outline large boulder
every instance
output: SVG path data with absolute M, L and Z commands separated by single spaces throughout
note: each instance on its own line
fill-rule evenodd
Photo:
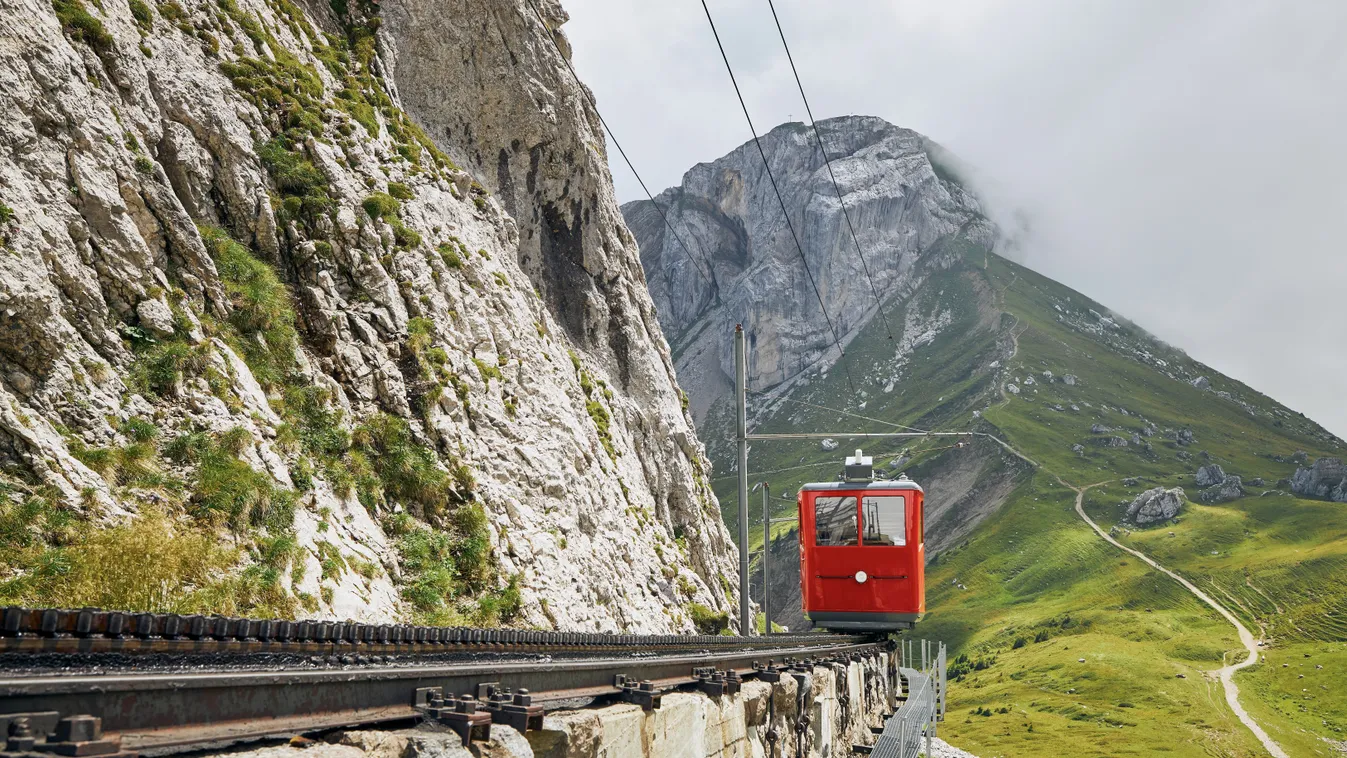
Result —
M 1182 429 L 1176 433 L 1175 441 L 1180 445 L 1184 446 L 1193 444 L 1195 441 L 1194 435 L 1190 429 Z
M 1199 376 L 1191 382 L 1192 386 L 1201 390 L 1207 390 L 1210 386 L 1210 381 L 1204 376 Z
M 1300 496 L 1333 500 L 1337 502 L 1347 502 L 1347 468 L 1339 458 L 1319 458 L 1308 468 L 1298 468 L 1291 478 L 1290 485 L 1292 492 Z
M 1156 487 L 1145 491 L 1138 495 L 1127 508 L 1126 518 L 1139 525 L 1161 522 L 1173 518 L 1181 511 L 1185 498 L 1185 494 L 1182 488 L 1169 488 Z
M 1241 476 L 1227 475 L 1218 483 L 1203 490 L 1199 495 L 1199 500 L 1204 503 L 1210 504 L 1226 502 L 1242 497 L 1245 493 L 1242 484 Z
M 1220 466 L 1215 464 L 1200 467 L 1194 478 L 1195 484 L 1199 487 L 1209 487 L 1213 485 L 1218 484 L 1224 480 L 1226 475 Z

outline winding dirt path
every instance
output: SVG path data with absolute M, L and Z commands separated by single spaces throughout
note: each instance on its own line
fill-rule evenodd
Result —
M 1103 530 L 1083 510 L 1083 498 L 1087 490 L 1106 484 L 1111 480 L 1102 481 L 1082 487 L 1073 486 L 1054 473 L 1048 471 L 1059 483 L 1076 493 L 1075 512 L 1101 538 L 1119 549 L 1136 557 L 1154 569 L 1170 577 L 1217 612 L 1236 628 L 1238 635 L 1248 654 L 1244 660 L 1206 673 L 1221 681 L 1227 703 L 1237 717 L 1259 740 L 1267 751 L 1275 758 L 1289 758 L 1285 752 L 1247 712 L 1239 701 L 1239 690 L 1233 679 L 1235 672 L 1256 664 L 1259 659 L 1257 642 L 1252 634 L 1232 613 L 1190 582 L 1143 553 L 1120 543 Z M 1006 442 L 992 435 L 985 435 L 1004 449 L 1041 470 L 1047 471 L 1038 463 Z M 1018 317 L 1012 314 L 1016 321 L 1009 330 L 1013 348 L 1006 362 L 1006 370 L 1008 375 L 1010 363 L 1018 353 L 1018 335 L 1015 330 L 1020 324 Z M 1002 382 L 1000 392 L 1002 399 L 1001 406 L 1008 404 L 1010 400 Z M 1004 310 L 1004 288 L 1001 292 L 1001 303 Z
M 1058 482 L 1076 492 L 1075 509 L 1078 515 L 1104 540 L 1121 550 L 1134 556 L 1173 579 L 1217 612 L 1236 628 L 1239 638 L 1249 654 L 1244 660 L 1207 673 L 1218 678 L 1223 687 L 1228 705 L 1243 724 L 1251 730 L 1270 754 L 1276 758 L 1288 758 L 1287 754 L 1247 712 L 1239 701 L 1239 690 L 1233 679 L 1235 672 L 1258 663 L 1259 657 L 1257 642 L 1251 632 L 1228 610 L 1185 578 L 1163 566 L 1142 552 L 1123 545 L 1103 530 L 1083 510 L 1083 497 L 1088 490 L 1106 483 L 1100 482 L 1079 488 L 1070 485 L 1057 476 Z

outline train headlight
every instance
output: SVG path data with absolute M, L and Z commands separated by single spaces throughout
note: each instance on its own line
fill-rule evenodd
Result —
M 865 583 L 868 579 L 868 575 L 863 571 L 858 571 L 855 576 L 855 580 L 859 583 Z

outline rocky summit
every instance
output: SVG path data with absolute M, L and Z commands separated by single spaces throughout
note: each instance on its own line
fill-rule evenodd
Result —
M 590 100 L 565 66 L 564 12 L 555 2 L 515 0 L 486 4 L 440 0 L 299 4 L 284 0 L 15 0 L 0 15 L 0 425 L 0 603 L 480 624 L 639 632 L 692 631 L 694 618 L 722 621 L 735 600 L 734 552 L 707 481 L 709 466 L 685 409 L 633 242 L 614 199 L 604 144 Z
M 809 368 L 835 361 L 834 333 L 845 341 L 878 314 L 877 292 L 885 300 L 900 292 L 911 292 L 932 273 L 950 264 L 949 249 L 936 243 L 956 235 L 991 244 L 994 227 L 983 217 L 979 201 L 960 184 L 953 171 L 954 158 L 927 138 L 874 117 L 850 116 L 819 121 L 818 130 L 846 205 L 845 216 L 812 130 L 799 123 L 780 125 L 761 138 L 790 217 L 784 216 L 756 147 L 749 142 L 714 162 L 697 164 L 684 175 L 682 183 L 654 197 L 677 235 L 672 233 L 650 201 L 629 202 L 621 208 L 641 248 L 641 260 L 661 324 L 677 356 L 679 376 L 700 419 L 713 399 L 728 390 L 724 378 L 733 374 L 732 329 L 742 323 L 752 347 L 749 386 L 763 389 L 792 381 Z M 854 227 L 864 258 L 849 233 Z M 826 316 L 814 294 L 815 286 L 827 310 Z

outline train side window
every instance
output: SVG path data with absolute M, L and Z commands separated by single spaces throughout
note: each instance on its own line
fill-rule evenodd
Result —
M 905 510 L 906 498 L 902 496 L 865 496 L 862 501 L 863 534 L 862 539 L 864 545 L 906 545 L 906 515 Z
M 815 546 L 858 546 L 856 497 L 852 496 L 817 496 L 814 501 L 815 527 Z

